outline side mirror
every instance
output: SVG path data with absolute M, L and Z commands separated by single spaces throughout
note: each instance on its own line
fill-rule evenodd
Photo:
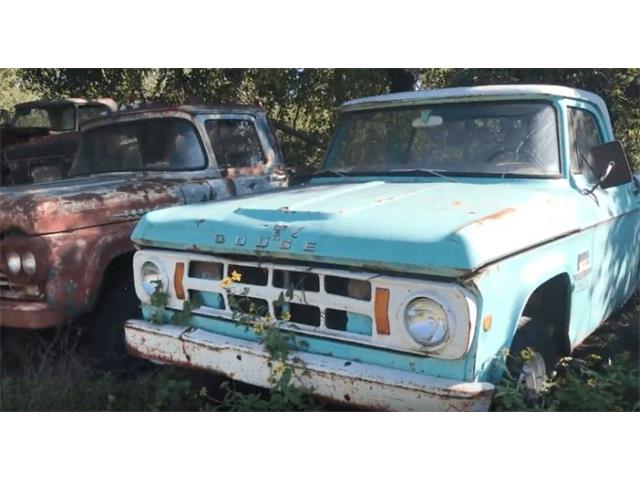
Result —
M 599 179 L 593 189 L 599 187 L 605 189 L 625 184 L 630 182 L 632 178 L 630 167 L 623 145 L 618 141 L 611 142 L 593 147 L 590 152 L 590 156 L 593 168 Z

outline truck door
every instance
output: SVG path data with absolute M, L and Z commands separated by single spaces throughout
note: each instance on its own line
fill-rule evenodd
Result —
M 204 120 L 205 129 L 221 173 L 222 181 L 231 196 L 239 196 L 263 192 L 276 188 L 287 186 L 287 176 L 284 172 L 280 151 L 274 143 L 274 136 L 269 134 L 267 122 L 259 122 L 256 117 L 246 114 L 234 115 L 209 115 Z
M 593 251 L 589 260 L 592 280 L 590 290 L 591 311 L 588 329 L 581 337 L 592 331 L 628 299 L 636 285 L 640 253 L 637 245 L 640 232 L 640 197 L 634 193 L 633 184 L 629 183 L 605 189 L 597 188 L 589 195 L 595 215 L 595 222 L 593 226 Z M 593 163 L 590 159 L 590 148 L 613 140 L 613 134 L 599 112 L 590 105 L 576 102 L 569 110 L 569 118 L 572 172 L 583 190 L 589 190 L 597 181 L 598 177 L 593 168 Z

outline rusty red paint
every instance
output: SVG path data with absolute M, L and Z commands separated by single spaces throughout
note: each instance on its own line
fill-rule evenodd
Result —
M 50 326 L 91 310 L 100 292 L 105 272 L 114 259 L 133 253 L 136 249 L 129 238 L 137 220 L 148 211 L 167 207 L 248 193 L 231 178 L 219 179 L 214 159 L 211 155 L 207 160 L 208 169 L 200 171 L 151 172 L 147 171 L 99 174 L 28 186 L 9 187 L 0 191 L 0 251 L 33 252 L 38 260 L 37 274 L 31 277 L 23 273 L 12 275 L 0 259 L 1 274 L 7 278 L 0 287 L 0 324 L 28 328 Z M 106 119 L 96 120 L 84 126 L 83 130 L 122 121 L 176 117 L 194 120 L 191 115 L 203 113 L 233 114 L 237 112 L 255 114 L 265 114 L 259 107 L 182 107 L 116 114 Z M 40 301 L 38 317 L 43 321 L 32 321 L 24 312 L 30 312 L 34 301 Z M 255 174 L 251 172 L 237 171 L 234 175 Z M 8 295 L 2 293 L 7 289 L 11 289 Z M 14 301 L 10 306 L 7 299 Z M 31 295 L 38 290 L 38 296 Z

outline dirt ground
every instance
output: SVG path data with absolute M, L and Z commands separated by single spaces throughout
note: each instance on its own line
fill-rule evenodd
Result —
M 148 362 L 132 359 L 117 367 L 105 367 L 90 356 L 86 326 L 70 322 L 63 327 L 44 331 L 25 331 L 0 328 L 0 410 L 5 411 L 192 411 L 217 409 L 223 404 L 225 395 L 231 388 L 250 395 L 259 395 L 262 390 L 245 385 L 230 382 L 228 387 L 224 378 L 211 374 L 155 365 Z M 624 361 L 636 373 L 640 364 L 640 295 L 637 296 L 586 340 L 572 355 L 579 359 L 597 355 L 615 362 Z M 345 410 L 343 406 L 320 404 L 319 408 L 331 410 Z M 640 403 L 640 378 L 638 378 L 638 397 L 636 401 Z

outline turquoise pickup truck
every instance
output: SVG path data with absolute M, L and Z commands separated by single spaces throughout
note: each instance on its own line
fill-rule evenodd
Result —
M 621 144 L 615 141 L 607 108 L 600 97 L 585 91 L 556 86 L 522 85 L 456 88 L 385 95 L 355 100 L 342 104 L 337 129 L 321 169 L 302 185 L 248 197 L 154 211 L 143 217 L 131 236 L 138 249 L 133 262 L 136 292 L 145 305 L 161 290 L 166 300 L 165 316 L 158 321 L 152 308 L 143 308 L 145 318 L 128 321 L 124 330 L 130 353 L 153 361 L 212 370 L 253 385 L 269 386 L 273 365 L 255 330 L 238 323 L 237 296 L 249 298 L 298 342 L 288 358 L 307 373 L 294 380 L 320 396 L 368 408 L 394 410 L 486 410 L 506 364 L 529 389 L 538 390 L 547 373 L 635 293 L 640 279 L 640 174 L 633 175 Z M 180 326 L 168 321 L 170 312 L 181 312 L 188 317 Z

